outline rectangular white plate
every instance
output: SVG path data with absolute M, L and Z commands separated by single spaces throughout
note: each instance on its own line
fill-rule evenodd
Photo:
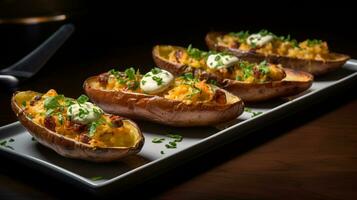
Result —
M 356 60 L 350 60 L 343 68 L 326 76 L 317 79 L 309 90 L 297 96 L 267 103 L 257 104 L 251 107 L 254 112 L 261 112 L 263 113 L 253 118 L 251 113 L 246 112 L 234 121 L 214 127 L 186 128 L 174 128 L 147 122 L 142 122 L 138 123 L 144 134 L 146 139 L 145 145 L 140 153 L 136 156 L 131 156 L 119 162 L 111 163 L 93 163 L 84 161 L 69 159 L 60 156 L 36 142 L 19 122 L 0 127 L 0 141 L 8 141 L 7 143 L 11 148 L 0 146 L 0 153 L 5 156 L 31 167 L 38 168 L 42 171 L 80 187 L 93 192 L 105 192 L 113 189 L 118 190 L 126 189 L 136 184 L 177 166 L 181 163 L 207 152 L 212 149 L 248 134 L 254 130 L 262 128 L 272 122 L 294 113 L 303 107 L 311 106 L 321 100 L 329 97 L 333 92 L 345 87 L 357 81 L 357 64 Z M 165 134 L 178 134 L 184 137 L 183 141 L 179 143 L 177 149 L 169 149 L 165 148 L 168 138 L 163 143 L 157 144 L 151 142 L 154 137 L 166 137 Z M 92 180 L 92 177 L 102 176 L 101 180 Z M 15 140 L 10 143 L 10 139 Z M 164 150 L 164 154 L 160 153 Z

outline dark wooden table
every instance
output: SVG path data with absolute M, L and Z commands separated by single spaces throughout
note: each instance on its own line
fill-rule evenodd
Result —
M 148 198 L 171 199 L 322 199 L 357 199 L 357 96 L 356 85 L 351 89 L 337 95 L 331 95 L 328 100 L 323 101 L 312 107 L 308 107 L 296 114 L 255 133 L 209 153 L 180 167 L 122 194 L 118 198 L 129 197 L 133 195 Z M 66 95 L 75 97 L 82 93 L 81 85 L 84 79 L 89 76 L 110 69 L 114 66 L 153 66 L 150 53 L 152 45 L 159 42 L 153 39 L 150 44 L 139 44 L 123 47 L 106 44 L 107 40 L 102 43 L 97 41 L 95 45 L 85 43 L 75 35 L 48 63 L 35 77 L 22 85 L 17 89 L 22 90 L 29 89 L 43 91 L 53 88 Z M 62 182 L 45 175 L 41 171 L 24 167 L 6 158 L 1 157 L 0 172 L 0 199 L 24 198 L 22 199 L 66 198 L 80 191 Z M 16 121 L 15 117 L 10 108 L 10 101 L 11 93 L 2 90 L 0 94 L 0 126 Z M 355 58 L 356 53 L 348 44 L 347 48 Z M 164 38 L 160 43 L 169 43 Z M 203 35 L 198 35 L 193 37 L 199 39 Z

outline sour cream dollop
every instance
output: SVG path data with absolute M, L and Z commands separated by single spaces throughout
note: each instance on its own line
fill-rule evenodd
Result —
M 236 57 L 231 55 L 215 54 L 210 54 L 212 55 L 209 55 L 206 62 L 208 67 L 212 69 L 218 69 L 227 68 L 238 62 L 240 60 Z
M 170 72 L 158 68 L 154 68 L 149 72 L 144 75 L 140 82 L 140 87 L 142 91 L 148 94 L 157 94 L 164 91 L 166 89 L 174 82 L 174 77 Z
M 69 106 L 67 110 L 67 114 L 73 122 L 83 124 L 88 124 L 99 119 L 99 117 L 103 114 L 103 110 L 97 106 L 89 102 L 84 102 L 86 103 L 75 103 Z
M 273 36 L 271 35 L 267 35 L 263 36 L 260 34 L 253 34 L 249 36 L 246 41 L 249 45 L 254 45 L 258 47 L 260 47 L 268 43 L 273 40 Z

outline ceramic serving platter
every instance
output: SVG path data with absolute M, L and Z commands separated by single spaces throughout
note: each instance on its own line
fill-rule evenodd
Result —
M 159 174 L 164 173 L 188 160 L 208 152 L 213 149 L 244 136 L 258 129 L 264 128 L 274 121 L 278 120 L 288 115 L 292 115 L 298 110 L 326 99 L 330 97 L 337 91 L 347 87 L 352 84 L 357 82 L 357 61 L 352 59 L 346 63 L 342 69 L 325 76 L 316 79 L 310 89 L 300 95 L 260 104 L 248 105 L 249 108 L 240 117 L 233 121 L 212 127 L 188 128 L 175 128 L 147 122 L 137 122 L 144 134 L 146 141 L 142 150 L 138 155 L 125 158 L 125 159 L 118 162 L 110 163 L 95 163 L 65 158 L 58 155 L 50 149 L 44 147 L 34 140 L 24 127 L 18 121 L 0 128 L 0 150 L 1 156 L 6 156 L 29 167 L 37 168 L 46 173 L 89 191 L 99 193 L 115 190 L 123 190 Z M 164 146 L 171 140 L 166 134 L 178 134 L 183 136 L 183 140 L 177 144 L 177 148 L 169 149 Z M 156 137 L 165 138 L 162 143 L 153 143 L 152 139 Z

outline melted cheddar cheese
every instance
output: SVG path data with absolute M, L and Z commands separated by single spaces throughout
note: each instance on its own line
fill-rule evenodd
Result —
M 22 107 L 27 116 L 35 123 L 59 134 L 77 141 L 85 143 L 95 147 L 129 147 L 134 146 L 138 138 L 137 131 L 135 127 L 131 123 L 126 120 L 121 120 L 120 117 L 101 113 L 98 120 L 88 124 L 83 124 L 73 123 L 67 114 L 67 110 L 70 104 L 77 103 L 74 99 L 67 98 L 62 95 L 58 95 L 55 90 L 51 89 L 46 93 L 42 95 L 36 95 L 31 100 L 22 102 Z
M 248 44 L 247 39 L 248 33 L 244 34 L 242 32 L 238 33 L 232 33 L 217 37 L 217 44 L 223 46 L 238 49 L 244 51 L 251 51 L 253 50 L 266 56 L 269 55 L 275 55 L 310 60 L 325 60 L 330 58 L 327 42 L 318 40 L 306 40 L 299 43 L 293 39 L 287 39 L 283 37 L 278 37 L 271 33 L 269 33 L 273 35 L 274 39 L 260 47 Z
M 195 68 L 202 69 L 213 74 L 215 74 L 222 78 L 232 79 L 243 82 L 248 83 L 261 83 L 265 82 L 282 80 L 285 76 L 285 72 L 280 65 L 276 65 L 264 62 L 257 64 L 251 63 L 244 61 L 240 61 L 228 68 L 214 69 L 208 67 L 206 60 L 209 53 L 194 49 L 194 53 L 190 52 L 190 48 L 186 49 L 173 49 L 168 55 L 167 59 L 171 62 L 183 64 Z
M 191 72 L 183 75 L 182 77 L 175 78 L 173 82 L 163 91 L 154 95 L 160 96 L 167 99 L 181 101 L 186 104 L 190 104 L 203 103 L 211 102 L 215 92 L 212 85 L 209 84 L 205 81 L 201 81 L 194 77 Z M 123 84 L 127 77 L 123 76 L 119 80 L 114 76 L 112 76 L 113 70 L 111 72 L 105 73 L 100 76 L 107 76 L 107 78 L 103 78 L 107 81 L 101 81 L 102 77 L 98 76 L 98 81 L 94 82 L 92 87 L 104 90 L 124 91 L 128 91 L 128 88 Z M 143 75 L 137 73 L 135 79 L 139 84 L 142 80 Z M 140 88 L 135 90 L 129 90 L 130 92 L 141 93 L 145 94 Z M 121 74 L 121 72 L 113 72 L 116 74 Z M 156 68 L 155 68 L 152 70 L 161 70 Z

